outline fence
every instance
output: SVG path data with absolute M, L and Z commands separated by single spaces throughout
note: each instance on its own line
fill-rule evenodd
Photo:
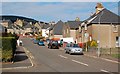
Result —
M 100 54 L 101 56 L 106 55 L 111 55 L 120 54 L 119 52 L 120 52 L 119 48 L 100 48 Z M 98 48 L 93 47 L 89 47 L 88 50 L 88 52 L 97 56 L 98 54 Z

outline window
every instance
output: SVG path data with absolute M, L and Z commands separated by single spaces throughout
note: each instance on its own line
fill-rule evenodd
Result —
M 116 47 L 119 47 L 119 39 L 120 38 L 116 37 Z
M 69 33 L 69 30 L 67 28 L 67 33 Z
M 64 33 L 65 35 L 65 31 L 64 29 Z
M 113 25 L 113 32 L 118 32 L 118 26 L 117 25 Z

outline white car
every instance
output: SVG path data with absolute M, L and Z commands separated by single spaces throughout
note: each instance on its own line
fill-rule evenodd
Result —
M 67 44 L 65 48 L 65 53 L 72 54 L 83 54 L 83 49 L 78 46 L 80 45 L 76 44 Z

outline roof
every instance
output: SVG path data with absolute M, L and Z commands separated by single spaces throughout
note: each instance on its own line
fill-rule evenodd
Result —
M 89 22 L 94 24 L 95 23 L 101 23 L 105 24 L 106 23 L 111 23 L 109 24 L 113 23 L 111 24 L 116 24 L 120 23 L 118 20 L 119 18 L 120 20 L 120 16 L 119 16 L 116 14 L 106 9 L 103 9 L 103 10 L 98 13 L 99 14 L 94 14 L 85 21 L 90 21 L 91 19 L 91 22 Z
M 22 27 L 26 28 L 31 28 L 31 25 L 29 24 L 27 24 Z
M 62 31 L 64 26 L 64 24 L 61 20 L 57 22 L 54 27 L 53 32 L 54 35 L 62 35 Z
M 46 29 L 50 27 L 50 25 L 46 25 L 46 24 L 42 26 L 42 29 Z
M 67 24 L 69 25 L 70 29 L 75 29 L 79 28 L 79 26 L 81 23 L 81 21 L 68 21 Z
M 55 25 L 50 25 L 52 26 L 48 27 L 48 30 L 53 30 L 53 29 Z

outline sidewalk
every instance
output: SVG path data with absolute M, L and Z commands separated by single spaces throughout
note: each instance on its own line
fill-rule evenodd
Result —
M 18 46 L 16 50 L 15 58 L 14 59 L 14 63 L 2 63 L 2 69 L 10 68 L 8 69 L 13 68 L 15 68 L 22 67 L 20 68 L 25 67 L 31 66 L 31 63 L 23 48 L 22 46 Z
M 108 61 L 116 63 L 120 63 L 119 59 L 120 61 L 120 59 L 112 57 L 113 56 L 107 55 L 100 55 L 100 57 L 98 57 L 98 55 L 96 51 L 92 52 L 84 52 L 86 51 L 83 52 L 85 56 L 92 57 L 93 58 L 97 58 Z M 64 48 L 62 47 L 61 46 L 59 50 L 61 51 L 64 51 Z
M 84 55 L 95 58 L 98 58 L 103 60 L 110 61 L 116 63 L 120 63 L 118 58 L 115 58 L 110 55 L 103 55 L 103 54 L 98 57 L 98 56 L 97 52 L 84 52 Z

